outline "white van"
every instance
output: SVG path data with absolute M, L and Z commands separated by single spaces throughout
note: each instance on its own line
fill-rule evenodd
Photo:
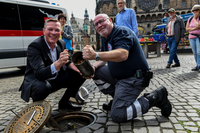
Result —
M 59 6 L 53 5 L 52 5 L 48 2 L 45 0 L 0 0 L 0 68 L 12 67 L 16 67 L 23 68 L 26 66 L 26 58 L 27 46 L 35 39 L 39 36 L 43 35 L 43 31 L 44 21 L 48 18 L 52 17 L 53 18 L 57 18 L 57 17 L 59 13 L 63 13 L 67 15 L 67 19 L 69 19 L 66 9 Z

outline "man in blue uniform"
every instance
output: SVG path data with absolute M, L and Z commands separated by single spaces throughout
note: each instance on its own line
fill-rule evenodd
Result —
M 168 117 L 171 113 L 172 108 L 170 103 L 167 97 L 168 94 L 166 88 L 162 87 L 159 88 L 150 93 L 147 93 L 143 96 L 139 98 L 138 97 L 143 90 L 149 85 L 149 82 L 152 77 L 152 73 L 148 71 L 149 67 L 145 57 L 138 40 L 136 36 L 129 28 L 115 25 L 113 25 L 112 20 L 105 14 L 100 14 L 95 17 L 94 22 L 95 27 L 97 32 L 102 36 L 102 43 L 101 52 L 95 52 L 92 47 L 88 45 L 83 48 L 83 58 L 89 60 L 97 60 L 93 65 L 93 69 L 95 70 L 95 74 L 93 78 L 94 81 L 102 93 L 111 95 L 113 98 L 112 102 L 103 105 L 103 109 L 111 110 L 111 116 L 114 122 L 124 122 L 132 119 L 136 117 L 140 116 L 148 111 L 152 106 L 156 106 L 160 108 L 162 115 Z

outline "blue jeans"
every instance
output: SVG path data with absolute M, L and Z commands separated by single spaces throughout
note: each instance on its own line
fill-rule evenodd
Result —
M 197 66 L 199 66 L 200 68 L 200 41 L 198 37 L 197 38 L 191 39 L 189 39 L 190 45 L 191 45 L 195 60 L 197 64 Z
M 176 43 L 175 38 L 176 37 L 170 37 L 167 39 L 167 43 L 169 47 L 170 54 L 168 62 L 168 64 L 172 64 L 173 61 L 173 59 L 176 64 L 180 64 L 179 59 L 178 61 L 178 57 L 176 51 L 177 51 L 178 43 Z

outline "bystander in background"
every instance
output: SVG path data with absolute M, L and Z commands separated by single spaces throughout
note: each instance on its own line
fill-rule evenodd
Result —
M 67 18 L 65 14 L 62 13 L 58 15 L 58 19 L 61 24 L 61 31 L 62 29 L 60 39 L 63 39 L 64 40 L 66 44 L 66 48 L 67 48 L 69 53 L 72 54 L 73 54 L 73 50 L 72 45 L 73 34 L 71 26 L 67 25 L 66 22 Z
M 191 45 L 195 60 L 196 64 L 196 65 L 193 69 L 192 67 L 192 71 L 199 71 L 200 69 L 200 39 L 199 41 L 200 33 L 200 24 L 199 20 L 200 16 L 200 5 L 194 5 L 192 9 L 192 11 L 194 16 L 190 17 L 187 22 L 186 27 L 186 31 L 189 31 L 189 39 L 190 45 Z
M 174 59 L 175 64 L 171 66 L 174 67 L 179 67 L 180 65 L 180 64 L 177 54 L 177 48 L 181 39 L 182 42 L 184 42 L 184 38 L 185 28 L 184 23 L 182 18 L 177 15 L 176 16 L 176 12 L 174 8 L 170 8 L 168 11 L 168 13 L 170 17 L 171 18 L 167 19 L 166 26 L 166 34 L 168 38 L 167 39 L 167 43 L 169 47 L 170 54 L 167 66 L 166 67 L 166 68 L 170 68 L 170 67 L 173 62 Z
M 125 26 L 131 29 L 136 35 L 137 37 L 138 35 L 138 29 L 136 15 L 134 10 L 130 8 L 126 8 L 126 0 L 117 0 L 117 4 L 118 6 L 119 12 L 116 16 L 116 24 L 119 26 Z

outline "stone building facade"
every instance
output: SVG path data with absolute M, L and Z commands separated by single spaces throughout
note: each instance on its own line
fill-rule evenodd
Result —
M 93 20 L 89 20 L 89 16 L 87 12 L 87 9 L 85 10 L 84 19 L 81 19 L 75 18 L 73 14 L 71 14 L 71 17 L 70 22 L 72 27 L 73 33 L 73 48 L 75 52 L 78 51 L 82 51 L 82 50 L 84 46 L 84 44 L 90 45 L 95 47 L 96 49 L 97 47 L 96 36 L 96 32 L 95 28 L 93 24 L 94 23 Z
M 135 10 L 137 18 L 138 25 L 139 35 L 147 35 L 152 33 L 152 30 L 156 25 L 161 24 L 162 24 L 161 20 L 166 16 L 164 16 L 167 12 L 169 8 L 175 8 L 178 15 L 189 13 L 191 13 L 191 7 L 192 9 L 193 5 L 198 4 L 200 3 L 200 0 L 126 0 L 127 6 L 129 8 L 131 8 Z M 96 0 L 97 5 L 96 6 L 96 14 L 103 13 L 104 13 L 108 14 L 111 19 L 112 17 L 113 22 L 115 22 L 115 17 L 118 12 L 119 12 L 117 7 L 116 0 Z

